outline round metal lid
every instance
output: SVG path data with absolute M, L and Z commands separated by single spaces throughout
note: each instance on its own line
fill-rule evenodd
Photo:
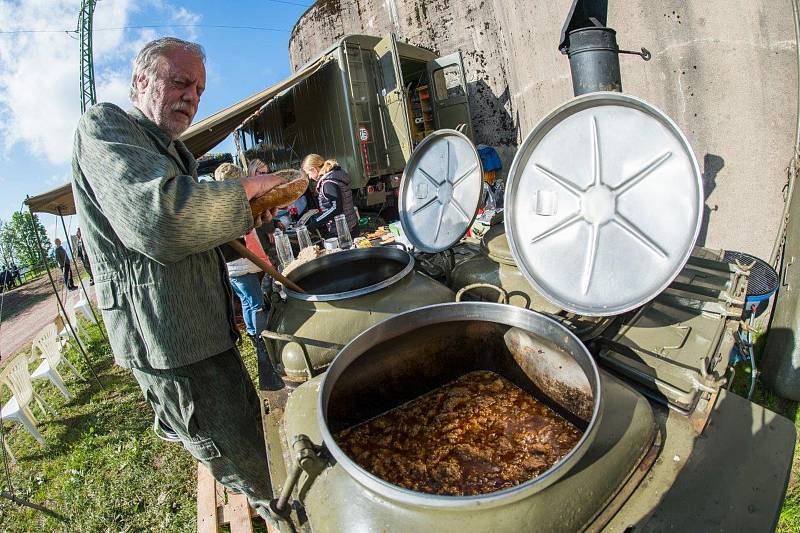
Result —
M 619 93 L 591 93 L 566 102 L 541 121 L 525 140 L 514 159 L 508 179 L 506 197 L 506 233 L 517 264 L 529 282 L 547 298 L 567 311 L 590 316 L 604 316 L 622 313 L 642 305 L 664 290 L 683 268 L 691 252 L 700 229 L 704 199 L 702 178 L 695 156 L 685 136 L 664 113 L 640 99 Z
M 425 252 L 438 252 L 449 248 L 461 239 L 473 221 L 480 199 L 483 175 L 479 156 L 473 143 L 464 135 L 454 130 L 443 129 L 435 131 L 423 140 L 412 153 L 403 173 L 399 195 L 399 216 L 405 234 L 414 247 Z

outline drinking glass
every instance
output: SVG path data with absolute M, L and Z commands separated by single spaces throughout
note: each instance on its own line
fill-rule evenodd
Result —
M 339 241 L 339 245 L 341 249 L 348 249 L 352 246 L 353 242 L 348 226 L 345 214 L 340 214 L 335 217 L 335 225 Z
M 305 225 L 301 225 L 296 228 L 296 232 L 298 241 L 299 249 L 302 250 L 313 245 L 311 239 L 308 229 Z
M 274 235 L 276 248 L 281 266 L 282 269 L 294 260 L 294 255 L 288 235 L 287 235 L 280 230 L 276 229 Z

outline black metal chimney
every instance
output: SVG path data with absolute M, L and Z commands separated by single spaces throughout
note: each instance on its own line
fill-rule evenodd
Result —
M 642 47 L 642 52 L 620 51 L 616 39 L 616 31 L 606 26 L 607 16 L 608 0 L 574 0 L 561 32 L 560 51 L 569 57 L 574 96 L 599 91 L 622 91 L 619 58 L 619 53 L 640 55 L 645 61 L 650 60 L 650 53 Z

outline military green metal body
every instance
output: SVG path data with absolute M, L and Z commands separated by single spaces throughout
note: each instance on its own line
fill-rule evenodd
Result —
M 587 525 L 632 474 L 637 465 L 652 447 L 657 429 L 651 408 L 646 399 L 609 374 L 602 374 L 602 381 L 606 404 L 602 417 L 601 429 L 585 456 L 573 469 L 554 484 L 533 496 L 507 504 L 471 510 L 449 511 L 410 507 L 384 499 L 358 483 L 337 465 L 327 468 L 315 479 L 304 479 L 308 486 L 303 501 L 313 532 L 369 531 L 379 529 L 390 531 L 437 531 L 441 532 L 486 531 L 506 532 L 531 531 L 575 531 Z M 304 433 L 317 442 L 321 440 L 316 418 L 317 378 L 297 389 L 287 402 L 284 428 L 287 436 Z M 298 490 L 306 490 L 302 481 Z
M 430 50 L 398 41 L 391 35 L 383 38 L 366 35 L 346 35 L 314 59 L 312 63 L 321 58 L 329 60 L 320 69 L 274 97 L 235 131 L 241 163 L 254 158 L 265 160 L 272 169 L 299 168 L 302 158 L 309 153 L 318 153 L 327 158 L 334 158 L 349 172 L 352 189 L 363 189 L 369 184 L 376 185 L 371 192 L 355 195 L 359 205 L 383 204 L 394 199 L 386 190 L 396 188 L 412 149 L 422 138 L 416 134 L 414 87 L 428 86 L 429 106 L 424 106 L 431 120 L 426 126 L 424 135 L 436 130 L 466 124 L 466 135 L 473 136 L 460 53 L 440 58 Z
M 795 182 L 789 206 L 784 248 L 780 268 L 780 283 L 775 301 L 774 310 L 761 363 L 762 379 L 766 385 L 781 397 L 800 402 L 800 346 L 796 337 L 796 333 L 800 327 L 800 217 L 797 210 L 800 205 L 800 186 Z
M 452 273 L 452 288 L 457 290 L 476 283 L 486 283 L 502 288 L 508 294 L 509 304 L 557 317 L 583 340 L 591 339 L 601 332 L 612 320 L 606 317 L 585 317 L 566 312 L 547 300 L 531 286 L 517 267 L 508 245 L 503 223 L 490 228 L 481 240 L 480 251 L 472 257 L 456 265 Z M 491 301 L 496 301 L 498 293 L 486 288 L 476 288 L 473 292 L 477 297 Z
M 666 291 L 640 309 L 616 318 L 611 326 L 587 345 L 601 366 L 604 406 L 599 430 L 588 451 L 569 472 L 541 492 L 506 505 L 457 511 L 402 505 L 378 495 L 355 480 L 339 465 L 329 463 L 320 470 L 304 474 L 293 493 L 296 507 L 304 510 L 299 516 L 295 510 L 282 528 L 317 532 L 332 531 L 599 531 L 657 530 L 706 531 L 763 531 L 775 526 L 788 479 L 796 433 L 792 422 L 725 390 L 725 375 L 734 332 L 741 317 L 747 274 L 720 260 L 722 253 L 698 248 L 680 275 Z M 322 441 L 316 412 L 321 378 L 315 377 L 292 392 L 285 407 L 266 414 L 265 435 L 269 446 L 271 475 L 279 484 L 294 460 L 289 451 L 294 435 L 305 434 L 319 445 Z M 470 258 L 471 281 L 498 282 L 527 304 L 526 287 L 512 288 L 522 280 L 514 266 L 483 253 Z M 401 293 L 410 310 L 426 295 L 409 286 Z
M 292 335 L 294 339 L 280 338 L 267 338 L 268 348 L 274 358 L 282 363 L 287 376 L 295 380 L 304 380 L 321 372 L 328 366 L 341 348 L 356 336 L 383 319 L 401 312 L 427 305 L 454 301 L 455 295 L 451 290 L 421 273 L 413 270 L 395 283 L 382 289 L 355 297 L 332 301 L 306 301 L 291 297 L 273 304 L 268 323 L 268 331 Z

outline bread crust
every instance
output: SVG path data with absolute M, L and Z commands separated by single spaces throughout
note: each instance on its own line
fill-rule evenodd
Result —
M 304 194 L 308 186 L 308 178 L 304 173 L 294 170 L 274 172 L 273 175 L 284 178 L 287 182 L 272 189 L 265 194 L 259 197 L 250 200 L 251 211 L 255 217 L 271 209 L 285 207 L 289 205 Z

